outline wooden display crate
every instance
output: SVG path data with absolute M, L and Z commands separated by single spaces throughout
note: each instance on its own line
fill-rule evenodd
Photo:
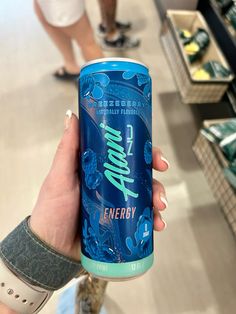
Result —
M 201 68 L 201 65 L 209 61 L 218 61 L 226 68 L 230 69 L 228 64 L 213 36 L 206 22 L 200 12 L 196 11 L 180 11 L 168 10 L 167 13 L 166 20 L 163 24 L 161 35 L 161 39 L 177 85 L 184 103 L 214 103 L 220 101 L 228 87 L 229 83 L 233 80 L 234 76 L 232 75 L 226 78 L 213 78 L 209 80 L 199 80 L 194 78 L 193 75 L 197 69 Z M 199 28 L 202 28 L 206 30 L 210 37 L 210 44 L 201 60 L 197 61 L 192 64 L 189 62 L 182 43 L 179 37 L 178 29 L 186 29 L 193 33 Z

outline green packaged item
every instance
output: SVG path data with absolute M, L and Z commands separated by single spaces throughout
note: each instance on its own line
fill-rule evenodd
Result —
M 222 64 L 217 61 L 210 61 L 206 63 L 201 67 L 201 68 L 196 71 L 193 75 L 194 78 L 200 80 L 205 80 L 213 78 L 223 78 L 227 77 L 231 75 L 231 71 L 223 66 Z
M 185 44 L 189 43 L 192 37 L 191 31 L 190 33 L 187 29 L 178 29 L 178 33 L 180 38 L 183 43 L 184 44 Z
M 211 142 L 216 144 L 221 150 L 226 158 L 229 162 L 229 166 L 223 169 L 226 178 L 235 189 L 236 187 L 236 118 L 234 118 L 226 121 L 226 122 L 214 124 L 208 127 L 201 128 L 201 133 Z
M 235 158 L 236 160 L 236 130 L 235 133 L 232 134 L 226 137 L 221 141 L 219 145 L 221 149 L 224 153 L 227 159 L 232 162 Z
M 223 170 L 226 178 L 235 189 L 236 187 L 236 118 L 232 118 L 222 123 L 217 123 L 212 125 L 208 127 L 201 128 L 201 133 L 211 142 L 217 144 L 223 153 L 226 158 L 229 162 L 229 166 L 224 168 Z
M 185 44 L 184 45 L 184 49 L 187 55 L 190 62 L 191 63 L 192 63 L 198 60 L 205 54 L 206 50 L 209 45 L 210 41 L 210 39 L 209 35 L 207 31 L 201 28 L 198 28 L 196 32 L 193 35 L 190 41 Z
M 192 74 L 194 75 L 192 75 L 195 80 L 210 80 L 211 78 L 210 74 L 207 71 L 201 67 L 201 68 L 197 70 L 197 71 Z
M 234 3 L 233 0 L 216 0 L 217 3 L 220 9 L 222 14 L 225 14 L 228 10 Z
M 233 0 L 216 0 L 216 1 L 220 7 L 231 6 L 233 4 Z
M 211 125 L 210 127 L 206 127 L 201 129 L 201 133 L 211 142 L 219 144 L 222 141 L 232 135 L 236 134 L 236 118 L 235 118 L 228 120 L 225 122 Z
M 234 4 L 234 5 L 230 7 L 230 8 L 225 15 L 226 17 L 229 21 L 235 30 L 236 30 L 236 4 Z
M 203 65 L 203 69 L 209 73 L 212 78 L 218 78 L 227 77 L 231 75 L 231 71 L 223 66 L 220 62 L 216 61 L 209 61 Z

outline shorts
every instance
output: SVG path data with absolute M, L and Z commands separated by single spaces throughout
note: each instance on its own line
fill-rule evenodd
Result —
M 81 18 L 85 11 L 85 7 L 84 0 L 37 0 L 37 2 L 41 9 L 44 16 L 48 23 L 54 26 L 61 27 L 65 27 L 73 24 L 79 20 Z

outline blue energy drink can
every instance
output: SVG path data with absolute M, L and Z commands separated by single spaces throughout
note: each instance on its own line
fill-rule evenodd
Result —
M 82 230 L 81 249 L 81 259 L 83 267 L 95 276 L 110 280 L 123 280 L 136 277 L 144 273 L 153 265 L 153 220 L 152 197 L 152 116 L 151 93 L 151 80 L 147 67 L 143 64 L 132 59 L 118 58 L 105 58 L 89 62 L 81 69 L 79 83 L 80 148 L 81 202 L 81 226 Z

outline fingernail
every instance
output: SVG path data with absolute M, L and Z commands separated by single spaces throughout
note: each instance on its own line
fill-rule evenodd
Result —
M 164 224 L 164 228 L 161 230 L 165 230 L 167 228 L 167 224 L 165 220 L 163 219 L 161 214 L 159 212 L 159 215 L 161 219 Z
M 164 193 L 161 192 L 160 195 L 160 199 L 161 201 L 165 206 L 166 209 L 168 206 L 168 202 Z
M 170 163 L 168 161 L 165 157 L 161 156 L 161 160 L 165 163 L 166 163 L 167 167 L 169 168 L 170 167 Z
M 72 115 L 72 111 L 70 109 L 66 111 L 66 113 L 64 123 L 65 130 L 67 130 L 69 128 Z
M 163 229 L 164 231 L 167 227 L 167 224 L 165 220 L 163 218 L 162 220 L 164 224 L 164 229 Z

